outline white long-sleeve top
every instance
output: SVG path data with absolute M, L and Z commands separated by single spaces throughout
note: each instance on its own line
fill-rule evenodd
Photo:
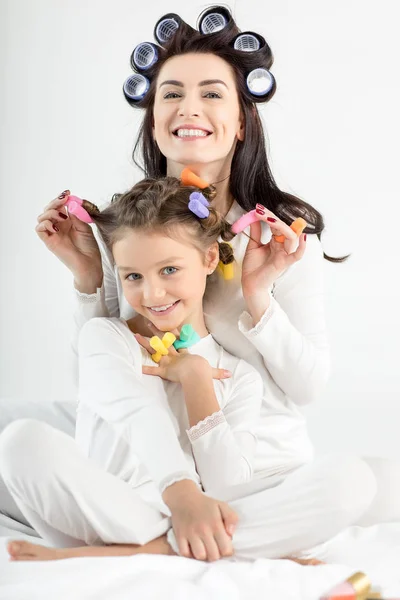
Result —
M 256 444 L 255 427 L 259 420 L 263 390 L 262 380 L 256 370 L 244 361 L 233 356 L 216 343 L 210 334 L 188 349 L 189 353 L 203 356 L 212 367 L 230 370 L 233 377 L 223 380 L 213 380 L 214 389 L 220 410 L 190 428 L 185 402 L 181 385 L 142 374 L 142 364 L 155 366 L 149 355 L 138 343 L 124 320 L 113 318 L 95 318 L 86 323 L 80 333 L 78 348 L 79 358 L 79 386 L 77 428 L 77 442 L 85 447 L 85 440 L 96 435 L 96 444 L 110 450 L 110 429 L 99 423 L 99 418 L 112 427 L 116 436 L 123 436 L 136 457 L 131 457 L 127 463 L 144 466 L 150 479 L 162 490 L 171 483 L 187 477 L 201 483 L 204 490 L 223 488 L 249 481 L 253 478 L 253 467 Z M 144 469 L 136 468 L 130 480 L 132 486 L 138 485 Z M 120 468 L 127 464 L 126 460 L 122 460 Z
M 204 304 L 207 327 L 217 342 L 232 354 L 247 361 L 260 373 L 264 384 L 264 390 L 260 421 L 256 431 L 258 442 L 255 464 L 255 477 L 262 477 L 286 472 L 310 460 L 314 453 L 308 434 L 305 419 L 300 407 L 315 400 L 322 392 L 329 376 L 330 359 L 324 311 L 323 268 L 323 251 L 316 235 L 308 235 L 305 253 L 302 259 L 287 269 L 276 281 L 270 292 L 270 306 L 256 325 L 247 311 L 241 287 L 241 266 L 249 238 L 243 233 L 236 236 L 231 242 L 235 257 L 235 278 L 227 281 L 217 274 L 208 284 Z M 123 296 L 121 284 L 111 256 L 101 239 L 98 239 L 103 261 L 104 278 L 102 287 L 93 295 L 77 294 L 77 307 L 75 315 L 77 333 L 83 323 L 94 316 L 110 316 L 131 319 L 135 313 Z M 225 219 L 231 224 L 245 212 L 235 201 Z M 269 227 L 262 222 L 262 241 L 267 244 L 271 235 Z M 244 233 L 250 234 L 249 227 Z

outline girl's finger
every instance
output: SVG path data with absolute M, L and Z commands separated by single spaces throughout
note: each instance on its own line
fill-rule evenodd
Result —
M 231 534 L 228 534 L 222 525 L 218 531 L 214 533 L 214 537 L 218 546 L 221 557 L 227 557 L 233 555 L 233 549 L 232 538 Z
M 212 370 L 212 378 L 220 380 L 225 379 L 232 377 L 232 373 L 230 371 L 222 369 L 214 368 Z
M 194 557 L 199 560 L 203 560 L 203 561 L 207 560 L 207 553 L 203 542 L 197 535 L 193 535 L 189 540 L 191 551 Z
M 189 558 L 193 558 L 187 538 L 181 537 L 177 539 L 177 542 L 179 551 L 179 555 L 182 556 Z
M 220 551 L 215 539 L 210 531 L 210 535 L 204 536 L 202 540 L 205 547 L 207 555 L 207 560 L 210 562 L 218 561 L 221 557 Z
M 142 374 L 155 376 L 162 377 L 163 377 L 164 373 L 164 369 L 162 367 L 158 367 L 142 366 Z
M 148 340 L 140 334 L 134 334 L 135 339 L 137 340 L 140 345 L 141 346 L 151 354 L 152 354 L 155 352 L 153 348 L 150 345 Z

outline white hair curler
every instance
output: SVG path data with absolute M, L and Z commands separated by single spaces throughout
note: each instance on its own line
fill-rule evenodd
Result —
M 157 62 L 159 55 L 157 48 L 154 43 L 148 42 L 144 42 L 137 45 L 134 50 L 131 56 L 131 63 L 132 67 L 141 70 L 146 70 L 153 66 Z
M 138 102 L 142 100 L 148 91 L 150 87 L 150 82 L 146 77 L 141 74 L 134 74 L 129 77 L 125 81 L 123 86 L 123 90 L 126 97 L 131 101 Z
M 275 81 L 273 76 L 271 72 L 264 68 L 256 68 L 250 72 L 247 76 L 246 81 L 248 89 L 253 96 L 261 97 L 265 96 L 270 92 L 274 85 Z
M 201 16 L 199 24 L 199 29 L 202 34 L 206 35 L 215 33 L 224 29 L 227 25 L 231 17 L 229 12 L 225 10 L 216 10 L 215 8 L 207 11 Z
M 161 18 L 156 24 L 154 31 L 154 35 L 158 43 L 161 45 L 167 42 L 175 33 L 179 27 L 181 23 L 181 18 L 174 13 L 168 13 Z
M 242 33 L 237 36 L 234 41 L 233 47 L 237 50 L 244 52 L 254 52 L 260 49 L 261 43 L 256 34 L 249 32 L 245 32 L 247 33 Z

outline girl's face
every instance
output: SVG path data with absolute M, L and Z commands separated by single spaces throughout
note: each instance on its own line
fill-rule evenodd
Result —
M 169 172 L 178 172 L 181 167 L 186 165 L 220 163 L 222 167 L 228 158 L 232 159 L 238 139 L 243 140 L 243 123 L 234 76 L 230 66 L 224 60 L 213 54 L 191 53 L 170 58 L 161 69 L 156 84 L 156 93 L 153 113 L 154 123 L 153 134 L 162 154 L 168 158 Z M 173 167 L 174 162 L 178 168 Z
M 200 335 L 206 334 L 202 303 L 208 275 L 216 268 L 219 258 L 217 242 L 204 254 L 191 244 L 187 230 L 181 231 L 176 227 L 176 240 L 157 232 L 151 233 L 138 230 L 128 230 L 121 240 L 114 244 L 113 253 L 122 284 L 125 298 L 135 311 L 150 321 L 161 331 L 170 331 L 189 322 Z

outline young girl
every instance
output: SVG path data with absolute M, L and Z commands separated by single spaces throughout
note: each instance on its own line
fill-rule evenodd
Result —
M 83 327 L 79 342 L 80 383 L 76 441 L 43 423 L 27 420 L 9 425 L 0 437 L 0 466 L 8 489 L 23 514 L 42 537 L 62 549 L 45 549 L 21 542 L 9 547 L 13 559 L 42 559 L 144 552 L 178 554 L 199 559 L 215 560 L 235 553 L 238 558 L 279 557 L 294 555 L 326 540 L 362 516 L 375 494 L 375 481 L 368 467 L 357 458 L 327 457 L 282 477 L 253 480 L 255 456 L 262 462 L 263 447 L 256 449 L 254 432 L 259 421 L 263 382 L 253 367 L 226 352 L 209 334 L 204 320 L 203 301 L 207 280 L 221 276 L 214 273 L 220 260 L 223 264 L 232 260 L 232 250 L 217 238 L 231 239 L 230 226 L 207 202 L 208 191 L 184 186 L 175 177 L 159 181 L 144 180 L 100 214 L 86 202 L 113 256 L 126 300 L 140 317 L 131 322 L 115 318 L 92 319 Z M 133 333 L 142 320 L 152 320 L 167 346 L 172 342 L 171 331 L 177 335 L 190 325 L 199 337 L 177 342 L 189 347 L 183 354 L 152 339 L 151 343 Z M 148 350 L 159 363 L 149 362 Z M 164 356 L 155 356 L 157 348 Z

